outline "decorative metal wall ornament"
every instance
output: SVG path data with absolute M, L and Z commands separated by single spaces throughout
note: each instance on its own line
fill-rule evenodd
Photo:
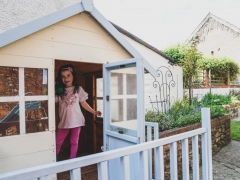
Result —
M 171 88 L 175 87 L 176 84 L 174 80 L 173 79 L 173 75 L 171 71 L 168 67 L 164 66 L 162 66 L 157 69 L 157 73 L 158 73 L 153 83 L 153 87 L 156 88 L 158 88 L 158 95 L 154 96 L 155 100 L 151 100 L 153 99 L 149 96 L 150 102 L 152 105 L 152 107 L 153 111 L 162 112 L 166 113 L 169 109 L 171 105 Z

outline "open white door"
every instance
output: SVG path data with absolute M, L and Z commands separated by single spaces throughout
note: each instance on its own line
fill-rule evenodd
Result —
M 156 76 L 156 72 L 146 61 L 136 58 L 127 60 L 103 65 L 104 97 L 103 95 L 104 111 L 104 150 L 107 151 L 125 147 L 145 142 L 145 123 L 144 100 L 144 73 L 147 72 L 151 73 L 154 76 Z M 110 179 L 118 180 L 123 179 L 121 171 L 117 171 L 113 169 L 112 162 L 116 168 L 119 164 L 120 169 L 120 160 L 116 160 L 110 161 L 109 166 L 109 175 Z M 132 179 L 139 179 L 137 171 L 138 171 L 138 155 L 132 155 L 130 158 L 131 167 L 135 167 L 136 171 L 131 175 Z

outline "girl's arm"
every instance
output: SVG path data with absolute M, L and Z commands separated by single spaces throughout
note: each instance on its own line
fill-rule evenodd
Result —
M 102 113 L 100 111 L 96 111 L 92 109 L 86 101 L 82 101 L 84 102 L 81 102 L 82 107 L 91 113 L 98 116 L 101 116 Z

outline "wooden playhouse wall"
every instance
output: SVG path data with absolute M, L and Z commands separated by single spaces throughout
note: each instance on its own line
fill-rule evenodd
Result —
M 87 13 L 81 13 L 48 27 L 1 48 L 0 49 L 0 68 L 2 63 L 9 61 L 23 62 L 29 59 L 31 63 L 26 64 L 26 67 L 31 67 L 31 64 L 40 64 L 47 61 L 60 60 L 97 63 L 104 63 L 118 61 L 128 59 L 132 57 L 99 23 Z M 2 168 L 0 173 L 30 167 L 34 165 L 39 165 L 51 162 L 55 160 L 55 150 L 53 144 L 55 144 L 55 133 L 54 131 L 49 135 L 42 133 L 40 134 L 36 133 L 29 135 L 16 135 L 11 137 L 11 142 L 9 138 L 6 145 L 6 137 L 0 137 L 0 148 L 7 154 L 2 154 L 1 158 L 4 164 L 0 164 Z M 22 142 L 22 144 L 28 144 L 33 142 L 24 142 L 30 139 L 37 141 L 42 141 L 43 139 L 49 142 L 45 146 L 41 146 L 41 143 L 34 142 L 34 146 L 20 146 L 13 142 Z M 56 104 L 50 104 L 48 111 L 54 110 Z M 10 146 L 12 150 L 18 148 L 18 153 L 17 154 L 12 151 L 6 151 Z M 54 91 L 54 85 L 52 82 L 50 90 Z M 42 152 L 51 152 L 47 156 Z M 55 119 L 48 120 L 55 122 Z M 27 162 L 29 161 L 34 163 L 22 163 Z M 10 164 L 15 164 L 14 166 L 10 166 Z M 53 79 L 56 77 L 49 77 Z M 0 92 L 2 90 L 0 85 Z M 11 146 L 7 145 L 10 143 Z M 33 138 L 28 138 L 30 136 Z

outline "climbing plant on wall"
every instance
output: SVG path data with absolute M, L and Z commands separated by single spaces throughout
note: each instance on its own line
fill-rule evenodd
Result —
M 201 59 L 200 59 L 198 64 L 199 68 L 204 69 L 211 69 L 211 74 L 216 76 L 219 77 L 227 77 L 229 73 L 230 79 L 231 80 L 235 80 L 239 74 L 239 69 L 240 71 L 239 65 L 233 60 L 229 58 L 225 57 L 215 58 L 217 57 L 205 57 Z

